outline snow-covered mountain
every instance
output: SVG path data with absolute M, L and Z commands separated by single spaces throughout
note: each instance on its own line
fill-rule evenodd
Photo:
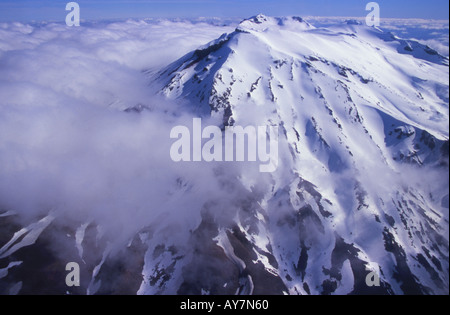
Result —
M 51 214 L 21 230 L 3 213 L 1 243 L 5 245 L 0 250 L 0 290 L 31 292 L 41 285 L 39 275 L 27 281 L 27 257 L 35 257 L 33 263 L 42 266 L 44 275 L 64 274 L 64 260 L 56 254 L 42 251 L 48 241 L 67 234 L 74 236 L 60 243 L 62 247 L 72 247 L 73 261 L 82 261 L 83 287 L 68 290 L 73 293 L 210 294 L 449 294 L 449 204 L 448 199 L 449 141 L 449 60 L 428 47 L 352 21 L 326 29 L 316 28 L 299 17 L 273 18 L 260 15 L 244 21 L 234 31 L 190 53 L 151 76 L 152 86 L 164 97 L 184 104 L 193 117 L 201 117 L 218 126 L 279 126 L 279 167 L 274 173 L 262 174 L 247 163 L 229 165 L 225 162 L 213 166 L 220 197 L 197 204 L 199 216 L 184 224 L 175 219 L 162 219 L 139 230 L 126 246 L 117 250 L 94 221 L 85 222 L 78 228 L 63 225 L 63 219 Z M 180 175 L 167 198 L 168 203 L 191 194 L 197 189 L 193 179 Z M 380 276 L 380 286 L 367 287 L 366 278 L 372 271 Z M 68 291 L 64 284 L 54 280 L 52 290 Z M 128 115 L 147 110 L 141 105 L 126 111 Z M 58 229 L 49 229 L 58 220 Z
M 211 112 L 224 125 L 277 125 L 282 127 L 283 139 L 281 144 L 282 168 L 272 176 L 271 187 L 264 190 L 266 194 L 244 218 L 237 219 L 233 230 L 221 230 L 218 240 L 231 261 L 242 260 L 249 270 L 264 266 L 266 275 L 253 275 L 264 278 L 279 277 L 279 285 L 256 289 L 256 293 L 279 290 L 291 293 L 362 293 L 375 292 L 364 285 L 367 266 L 379 265 L 384 285 L 378 292 L 395 293 L 448 292 L 448 186 L 439 191 L 427 191 L 411 182 L 408 172 L 417 171 L 417 176 L 425 178 L 431 169 L 446 175 L 448 168 L 448 60 L 428 47 L 361 25 L 354 21 L 328 29 L 317 29 L 298 17 L 277 19 L 260 15 L 242 22 L 234 33 L 226 35 L 186 56 L 168 67 L 158 79 L 164 85 L 163 92 L 167 97 L 188 99 L 197 106 L 199 114 Z M 224 246 L 237 237 L 247 247 L 239 260 L 234 257 L 239 245 Z M 252 176 L 242 176 L 251 182 L 245 185 L 252 187 L 255 183 Z M 405 164 L 418 166 L 403 168 Z

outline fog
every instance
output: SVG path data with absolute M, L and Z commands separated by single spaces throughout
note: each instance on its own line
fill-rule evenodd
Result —
M 182 165 L 172 162 L 170 155 L 170 131 L 173 126 L 192 124 L 188 106 L 171 103 L 155 95 L 149 86 L 150 79 L 143 71 L 160 69 L 177 58 L 228 31 L 229 27 L 166 21 L 155 23 L 128 21 L 122 22 L 94 24 L 87 27 L 71 28 L 59 24 L 27 25 L 16 23 L 0 25 L 0 197 L 0 210 L 15 212 L 24 226 L 52 212 L 77 226 L 87 222 L 99 223 L 116 242 L 125 242 L 137 232 L 151 223 L 171 217 L 193 227 L 199 222 L 202 205 L 209 199 L 219 198 L 214 164 L 202 165 L 193 163 Z M 139 114 L 123 110 L 140 104 L 149 109 Z M 190 194 L 183 194 L 183 189 L 191 189 Z

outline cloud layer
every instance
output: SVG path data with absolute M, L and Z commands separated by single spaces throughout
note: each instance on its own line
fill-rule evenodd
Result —
M 182 108 L 155 97 L 142 70 L 158 69 L 195 48 L 227 32 L 230 28 L 210 25 L 163 21 L 156 23 L 128 21 L 125 22 L 92 24 L 86 27 L 72 28 L 57 24 L 27 25 L 16 23 L 0 25 L 0 211 L 8 210 L 17 212 L 24 225 L 52 211 L 78 224 L 91 221 L 99 223 L 116 238 L 125 240 L 163 214 L 168 218 L 174 210 L 180 220 L 193 220 L 194 227 L 200 213 L 183 213 L 178 210 L 188 203 L 194 209 L 200 209 L 205 199 L 216 191 L 213 169 L 193 164 L 188 167 L 175 164 L 170 160 L 170 127 L 184 123 Z M 186 182 L 196 189 L 193 193 L 170 199 Z M 139 115 L 123 111 L 139 104 L 152 109 Z

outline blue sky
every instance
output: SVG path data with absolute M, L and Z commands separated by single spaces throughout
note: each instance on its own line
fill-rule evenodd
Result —
M 201 16 L 234 17 L 248 17 L 260 13 L 276 16 L 290 15 L 341 16 L 366 16 L 365 6 L 370 0 L 88 0 L 78 0 L 81 10 L 81 18 L 88 20 L 117 18 L 170 17 L 197 17 Z M 65 20 L 66 13 L 65 6 L 70 0 L 0 0 L 0 21 Z M 381 11 L 381 17 L 396 18 L 414 18 L 449 19 L 449 0 L 379 0 Z

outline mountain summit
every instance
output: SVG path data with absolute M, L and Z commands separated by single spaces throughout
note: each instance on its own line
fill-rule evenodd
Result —
M 274 28 L 275 27 L 300 31 L 315 28 L 299 17 L 288 17 L 280 18 L 268 17 L 260 14 L 249 19 L 242 21 L 237 28 L 236 31 L 249 32 L 254 31 L 258 32 L 262 32 L 266 31 L 270 28 Z

